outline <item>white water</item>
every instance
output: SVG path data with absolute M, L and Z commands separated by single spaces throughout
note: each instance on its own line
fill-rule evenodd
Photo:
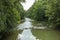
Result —
M 33 26 L 31 22 L 30 23 L 31 19 L 27 18 L 25 18 L 25 22 L 21 24 L 18 26 L 18 30 L 22 29 L 22 30 L 26 28 L 32 28 Z
M 24 29 L 22 33 L 18 35 L 18 40 L 36 40 L 36 37 L 32 35 L 31 30 L 29 29 Z
M 24 29 L 22 33 L 20 34 L 18 34 L 18 36 L 17 40 L 36 40 L 36 38 L 32 33 L 30 28 L 29 30 L 29 28 L 33 27 L 31 21 L 30 23 L 31 19 L 27 18 L 25 18 L 25 22 L 19 25 L 18 27 L 19 31 L 20 29 Z M 27 29 L 25 29 L 26 27 Z

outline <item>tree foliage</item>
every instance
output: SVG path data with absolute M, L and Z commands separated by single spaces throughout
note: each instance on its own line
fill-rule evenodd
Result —
M 41 21 L 48 20 L 46 21 L 50 24 L 48 25 L 53 25 L 50 27 L 55 28 L 60 28 L 59 25 L 60 27 L 60 15 L 59 17 L 60 13 L 60 0 L 40 0 L 36 1 L 32 7 L 28 10 L 26 14 L 28 15 L 28 17 L 32 18 L 38 21 L 39 21 L 43 20 Z
M 23 1 L 23 0 L 0 0 L 0 36 L 2 34 L 2 32 L 4 33 L 4 32 L 9 32 L 11 29 L 15 28 L 18 24 L 20 21 L 21 20 L 22 16 L 21 14 L 24 13 L 22 11 L 24 11 L 22 5 L 20 4 L 20 1 Z M 22 11 L 21 11 L 22 10 Z

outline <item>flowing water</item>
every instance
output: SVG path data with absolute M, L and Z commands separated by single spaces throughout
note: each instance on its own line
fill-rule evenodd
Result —
M 20 34 L 18 34 L 18 36 L 17 40 L 36 40 L 36 38 L 32 33 L 30 28 L 32 28 L 33 27 L 30 21 L 32 21 L 28 18 L 25 18 L 25 22 L 22 24 L 18 26 L 19 31 L 21 29 L 24 31 Z M 20 28 L 20 26 L 21 26 L 21 27 Z
M 39 25 L 34 25 L 36 26 L 32 25 L 31 19 L 27 18 L 25 18 L 25 22 L 21 23 L 23 24 L 18 25 L 17 29 L 18 27 L 17 31 L 18 29 L 18 32 L 14 32 L 17 34 L 13 34 L 6 38 L 5 40 L 60 40 L 60 31 L 54 30 L 49 30 L 41 29 L 43 30 L 39 29 L 33 29 L 31 28 L 35 27 Z M 43 28 L 45 27 L 40 27 Z M 22 31 L 21 32 L 21 30 L 22 30 Z

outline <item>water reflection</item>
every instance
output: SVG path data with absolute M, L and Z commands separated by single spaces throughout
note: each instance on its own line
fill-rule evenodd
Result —
M 31 29 L 28 29 L 32 27 L 33 27 L 30 21 L 32 20 L 28 18 L 25 18 L 25 22 L 19 25 L 18 27 L 19 31 L 21 29 L 23 29 L 23 32 L 22 33 L 18 35 L 18 39 L 16 40 L 36 40 L 36 37 L 32 34 Z

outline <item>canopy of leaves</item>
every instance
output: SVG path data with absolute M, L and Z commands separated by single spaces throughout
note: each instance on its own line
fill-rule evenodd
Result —
M 22 0 L 0 0 L 0 32 L 1 34 L 0 35 L 2 34 L 1 32 L 5 33 L 3 32 L 7 32 L 11 31 L 11 29 L 15 28 L 18 24 L 18 22 L 19 24 L 22 17 L 21 13 L 22 15 L 23 12 L 21 11 L 24 11 L 22 5 L 21 6 L 20 1 L 24 1 Z

